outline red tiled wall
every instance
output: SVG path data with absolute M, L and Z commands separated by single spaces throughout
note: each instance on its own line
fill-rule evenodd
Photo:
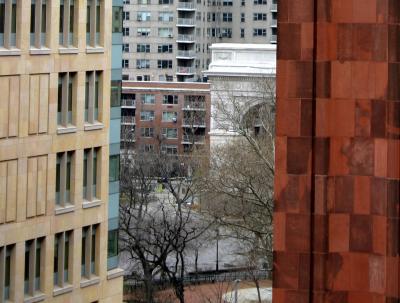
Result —
M 277 97 L 277 117 L 274 240 L 274 303 L 330 302 L 335 303 L 399 303 L 400 270 L 399 253 L 400 139 L 400 0 L 279 0 Z

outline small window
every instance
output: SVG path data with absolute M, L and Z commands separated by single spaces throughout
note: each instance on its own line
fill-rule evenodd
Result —
M 142 104 L 154 104 L 155 102 L 155 95 L 151 94 L 142 94 L 141 97 Z
M 102 42 L 100 38 L 100 31 L 101 27 L 100 25 L 102 21 L 101 18 L 101 10 L 102 0 L 87 0 L 87 15 L 86 22 L 87 20 L 86 29 L 86 42 L 88 46 L 95 47 L 101 45 Z
M 162 135 L 167 139 L 177 139 L 178 137 L 178 132 L 176 128 L 163 128 L 162 131 Z
M 162 121 L 165 122 L 176 122 L 177 120 L 177 116 L 178 116 L 177 112 L 163 112 L 162 115 Z
M 47 0 L 31 0 L 31 5 L 30 28 L 30 46 L 37 48 L 41 48 L 46 46 L 47 24 L 48 9 Z
M 175 105 L 178 104 L 178 96 L 176 95 L 163 95 L 163 104 L 171 105 Z

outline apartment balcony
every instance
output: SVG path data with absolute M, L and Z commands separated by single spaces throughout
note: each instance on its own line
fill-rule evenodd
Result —
M 177 24 L 175 24 L 179 27 L 195 27 L 195 19 L 193 18 L 178 18 L 177 20 Z
M 191 2 L 179 2 L 177 6 L 177 10 L 180 11 L 195 11 L 196 9 L 195 3 Z
M 194 59 L 196 56 L 196 54 L 194 50 L 178 50 L 176 56 L 177 59 Z
M 206 127 L 206 123 L 205 119 L 198 119 L 184 118 L 182 122 L 182 127 L 191 128 L 204 128 Z
M 205 135 L 183 135 L 182 142 L 180 143 L 185 144 L 205 144 Z
M 270 11 L 273 12 L 277 12 L 278 10 L 278 5 L 276 4 L 272 4 L 270 8 Z
M 194 75 L 195 73 L 195 69 L 194 67 L 178 66 L 176 72 L 176 74 L 181 75 Z
M 121 119 L 121 124 L 126 125 L 135 125 L 135 116 L 122 116 Z
M 122 99 L 121 102 L 121 107 L 124 108 L 132 108 L 132 109 L 136 108 L 136 100 L 132 99 Z
M 277 35 L 271 35 L 270 39 L 270 43 L 272 44 L 276 44 L 277 42 Z
M 205 111 L 205 102 L 186 101 L 185 101 L 184 103 L 184 107 L 181 109 L 184 111 Z
M 270 27 L 272 27 L 276 28 L 277 26 L 277 19 L 272 19 L 270 25 Z
M 179 43 L 195 43 L 195 36 L 193 35 L 179 34 L 177 39 L 176 42 Z

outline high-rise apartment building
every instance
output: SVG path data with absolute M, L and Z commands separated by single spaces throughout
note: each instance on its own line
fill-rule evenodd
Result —
M 209 46 L 213 43 L 276 43 L 277 7 L 276 0 L 136 0 L 124 0 L 123 57 L 123 80 L 150 81 L 201 81 L 203 77 L 200 71 L 207 70 L 211 57 Z
M 111 19 L 116 16 L 112 6 L 122 6 L 109 0 L 33 0 L 29 1 L 11 0 L 0 0 L 0 302 L 122 302 L 122 272 L 113 266 L 107 267 L 107 247 L 109 220 L 115 217 L 109 210 L 109 153 L 111 70 Z

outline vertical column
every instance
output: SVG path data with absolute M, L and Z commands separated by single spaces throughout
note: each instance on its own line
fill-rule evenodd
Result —
M 0 247 L 0 301 L 3 302 L 5 295 L 5 269 L 6 251 L 6 246 L 2 247 Z
M 4 34 L 4 47 L 7 48 L 11 48 L 11 36 L 12 18 L 12 13 L 11 15 L 12 9 L 12 0 L 5 0 L 5 15 Z

